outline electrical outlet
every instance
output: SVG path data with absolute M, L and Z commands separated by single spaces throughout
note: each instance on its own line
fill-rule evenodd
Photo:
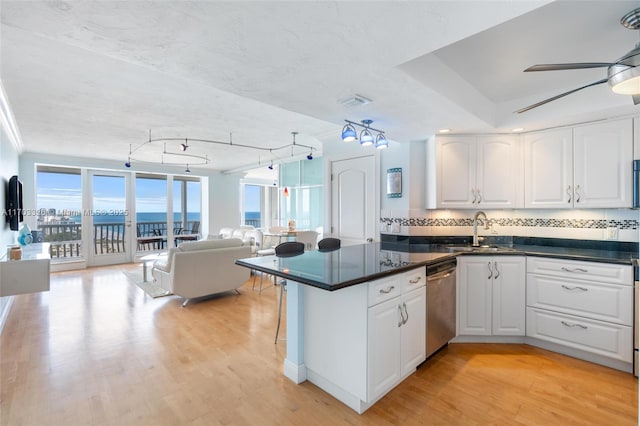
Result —
M 388 233 L 388 227 L 387 223 L 381 223 L 380 226 L 380 232 L 386 233 L 387 231 Z
M 616 227 L 608 227 L 607 230 L 607 239 L 610 240 L 617 240 L 618 238 L 618 228 Z
M 391 224 L 391 232 L 394 233 L 400 233 L 400 224 L 396 222 L 395 222 Z

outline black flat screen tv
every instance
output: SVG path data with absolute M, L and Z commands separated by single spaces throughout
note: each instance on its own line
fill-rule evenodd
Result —
M 6 220 L 11 230 L 16 231 L 19 229 L 19 225 L 23 220 L 23 207 L 22 184 L 18 178 L 19 177 L 14 175 L 9 180 L 5 195 L 6 193 Z

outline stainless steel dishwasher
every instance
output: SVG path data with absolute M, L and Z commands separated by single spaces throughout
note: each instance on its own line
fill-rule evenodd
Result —
M 454 259 L 432 265 L 427 267 L 426 301 L 427 305 L 426 326 L 426 357 L 428 358 L 455 337 L 456 331 L 456 260 Z

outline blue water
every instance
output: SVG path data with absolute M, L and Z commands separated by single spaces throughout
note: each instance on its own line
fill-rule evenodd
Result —
M 166 212 L 142 212 L 136 214 L 136 222 L 140 223 L 145 222 L 166 222 L 167 218 Z M 127 220 L 127 215 L 94 215 L 93 218 L 94 223 L 123 223 Z M 196 221 L 200 220 L 200 213 L 196 212 L 191 212 L 187 214 L 187 221 Z M 174 222 L 180 222 L 182 218 L 180 213 L 174 213 Z M 71 218 L 77 223 L 81 222 L 81 216 L 72 216 Z
M 245 218 L 248 219 L 260 219 L 260 212 L 247 212 L 249 211 L 245 212 Z

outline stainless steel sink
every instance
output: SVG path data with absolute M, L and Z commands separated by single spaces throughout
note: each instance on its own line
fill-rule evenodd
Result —
M 512 251 L 513 249 L 508 247 L 489 245 L 478 246 L 466 245 L 459 246 L 451 246 L 447 249 L 451 252 L 489 252 L 508 251 Z

